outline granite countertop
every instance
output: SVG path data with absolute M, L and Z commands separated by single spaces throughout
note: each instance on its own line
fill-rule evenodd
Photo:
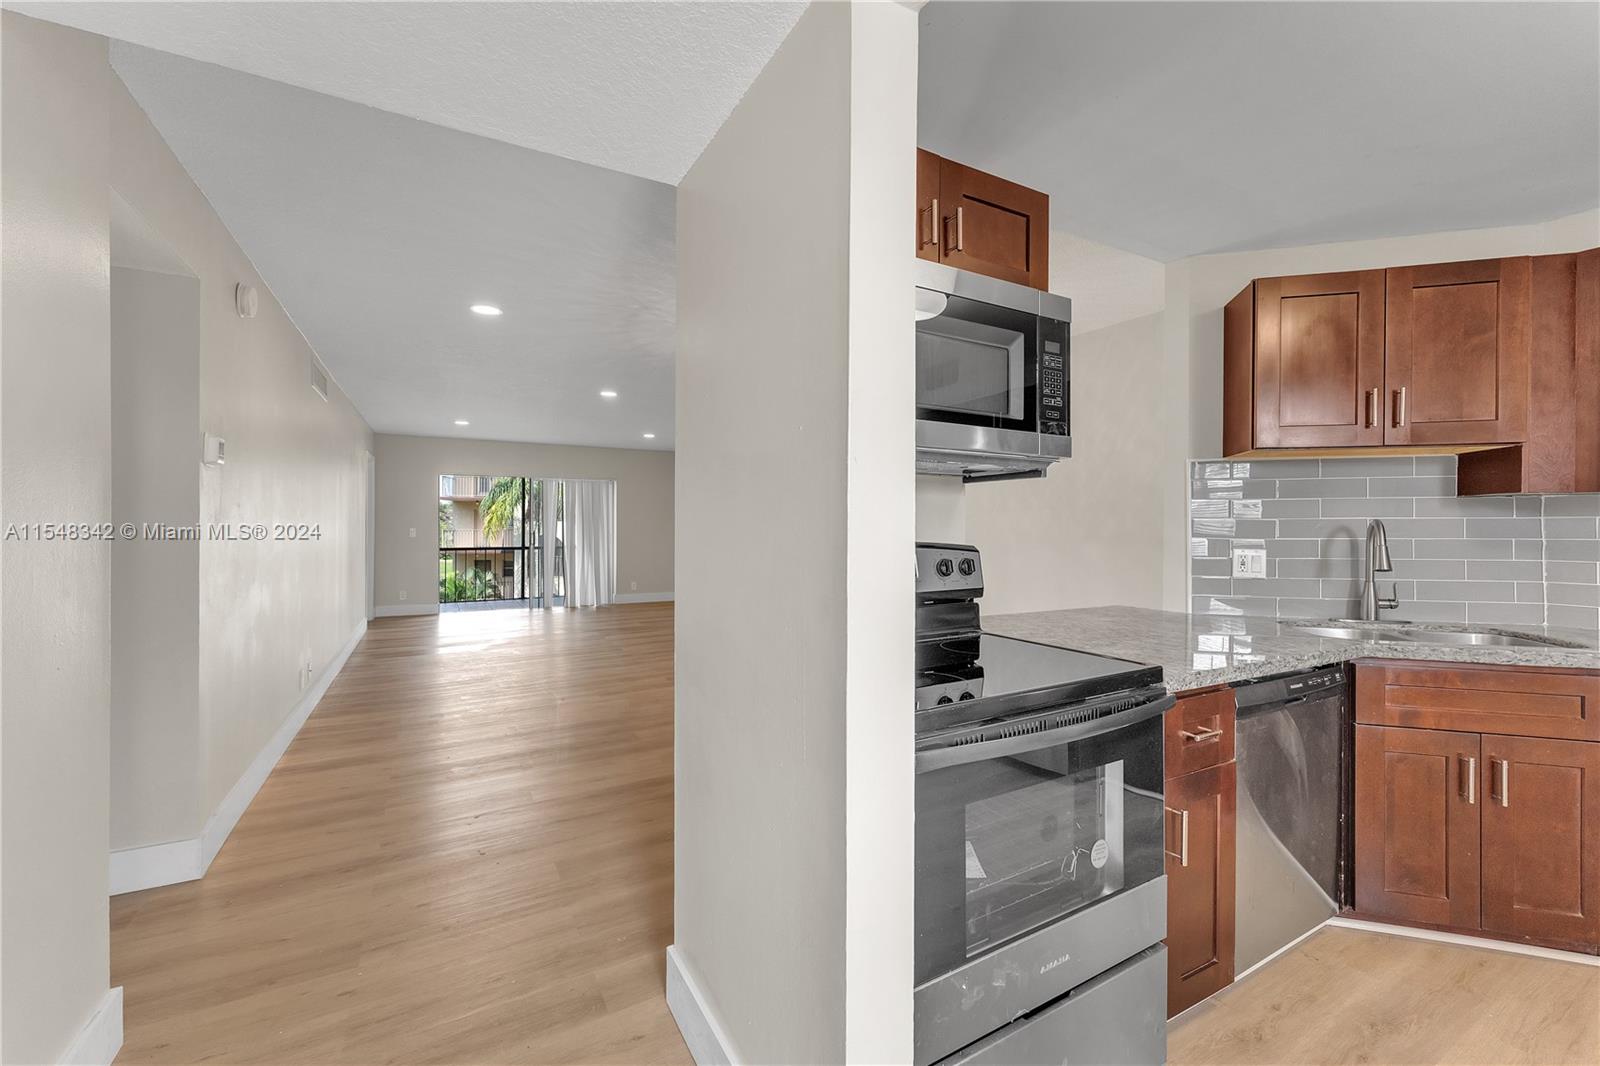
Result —
M 1569 646 L 1514 647 L 1379 643 L 1315 637 L 1295 627 L 1315 623 L 1310 620 L 1280 620 L 1268 617 L 1198 615 L 1129 607 L 1102 607 L 984 617 L 983 628 L 988 632 L 1162 666 L 1168 691 L 1178 692 L 1338 663 L 1362 657 L 1573 668 L 1600 670 L 1600 632 L 1549 627 L 1475 626 L 1471 629 L 1557 640 Z M 1470 627 L 1444 624 L 1423 624 L 1414 628 L 1458 630 Z

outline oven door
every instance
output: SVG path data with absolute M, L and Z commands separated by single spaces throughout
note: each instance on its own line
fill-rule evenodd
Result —
M 1162 714 L 1173 701 L 1168 695 L 1099 719 L 1054 726 L 1077 716 L 1040 714 L 996 723 L 992 738 L 918 751 L 916 784 L 915 887 L 915 1060 L 920 1066 L 947 1055 L 1163 939 L 1165 918 Z

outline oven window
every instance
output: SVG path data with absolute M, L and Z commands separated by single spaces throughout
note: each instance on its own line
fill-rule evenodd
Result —
M 1107 766 L 1058 775 L 1023 758 L 999 761 L 993 769 L 1014 778 L 1014 788 L 970 802 L 966 807 L 965 860 L 966 955 L 971 957 L 1123 887 L 1123 767 L 1120 761 Z
M 973 958 L 1104 899 L 1162 875 L 1164 834 L 1160 716 L 1107 733 L 1051 746 L 1045 733 L 1039 749 L 928 771 L 917 776 L 916 841 L 916 970 L 919 983 L 944 974 Z

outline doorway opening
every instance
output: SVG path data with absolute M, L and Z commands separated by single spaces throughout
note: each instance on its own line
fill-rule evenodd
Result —
M 537 530 L 541 509 L 534 497 L 538 490 L 527 478 L 505 476 L 448 474 L 439 477 L 439 601 L 441 611 L 526 606 L 541 595 L 537 552 L 541 546 Z

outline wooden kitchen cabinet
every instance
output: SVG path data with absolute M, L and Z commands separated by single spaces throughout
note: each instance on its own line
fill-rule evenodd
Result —
M 1480 912 L 1478 790 L 1479 738 L 1476 734 L 1362 725 L 1356 728 L 1355 837 L 1355 905 L 1361 914 L 1445 926 L 1476 928 Z
M 1327 447 L 1383 444 L 1384 432 L 1378 406 L 1384 376 L 1384 274 L 1380 270 L 1261 279 L 1235 299 L 1253 302 L 1253 334 L 1242 336 L 1230 330 L 1227 340 L 1231 345 L 1253 343 L 1253 355 L 1227 347 L 1224 358 L 1236 371 L 1253 358 L 1254 447 Z
M 1039 289 L 1048 289 L 1048 195 L 920 149 L 917 155 L 916 253 L 919 257 Z
M 1169 1018 L 1231 984 L 1234 976 L 1235 936 L 1237 768 L 1234 758 L 1234 697 L 1231 689 L 1224 688 L 1182 696 L 1166 717 L 1166 872 L 1168 879 L 1168 1014 Z
M 1355 911 L 1361 915 L 1596 953 L 1600 947 L 1600 671 L 1384 661 L 1359 663 L 1356 670 Z
M 1459 457 L 1458 492 L 1462 495 L 1484 494 L 1600 492 L 1600 248 L 1578 253 L 1534 257 L 1531 261 L 1531 337 L 1526 440 L 1516 447 L 1475 451 Z
M 1507 258 L 1253 280 L 1223 310 L 1223 455 L 1231 456 L 1286 454 L 1359 455 L 1370 448 L 1405 448 L 1404 454 L 1457 454 L 1459 495 L 1600 491 L 1600 249 L 1561 255 Z
M 1464 444 L 1523 441 L 1527 431 L 1530 333 L 1531 261 L 1528 257 L 1403 267 L 1386 271 L 1384 380 L 1388 398 L 1383 440 L 1389 444 Z
M 1482 739 L 1482 927 L 1485 931 L 1525 939 L 1588 946 L 1600 944 L 1600 743 L 1485 735 Z

